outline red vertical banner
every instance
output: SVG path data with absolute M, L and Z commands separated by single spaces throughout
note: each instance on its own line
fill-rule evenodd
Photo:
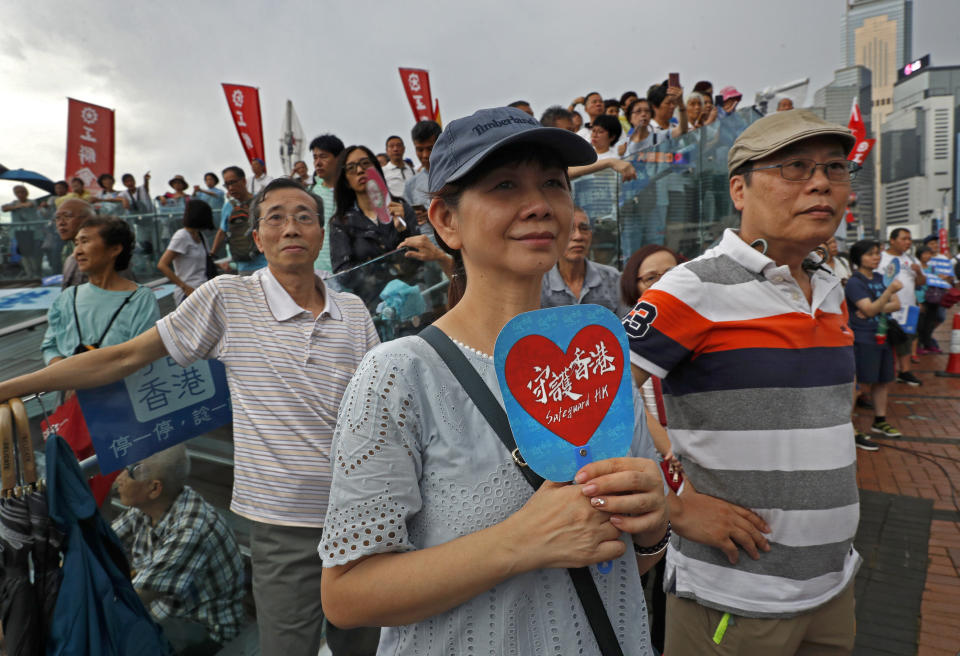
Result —
M 105 172 L 113 176 L 114 158 L 114 110 L 74 99 L 68 97 L 68 121 L 66 155 L 65 178 L 68 181 L 75 177 L 82 179 L 86 189 L 99 190 L 96 178 Z
M 847 159 L 858 164 L 862 165 L 876 143 L 876 139 L 868 139 L 866 136 L 866 128 L 857 101 L 854 99 L 850 118 L 848 123 L 848 127 L 856 138 L 856 142 Z
M 429 72 L 423 69 L 399 68 L 401 80 L 416 121 L 429 120 L 435 120 L 435 110 L 430 87 Z
M 227 102 L 245 153 L 249 163 L 254 159 L 265 160 L 261 116 L 258 89 L 254 87 L 222 83 Z

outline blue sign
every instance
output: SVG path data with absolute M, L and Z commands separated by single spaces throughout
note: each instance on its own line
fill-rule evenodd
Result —
M 167 355 L 122 380 L 99 388 L 78 390 L 78 397 L 102 473 L 109 473 L 177 444 L 220 427 L 232 420 L 230 397 L 223 364 L 216 360 L 198 361 L 185 368 L 179 365 Z
M 581 467 L 592 461 L 625 456 L 633 440 L 634 418 L 627 337 L 620 320 L 609 310 L 597 305 L 575 305 L 527 312 L 515 317 L 502 330 L 495 345 L 494 362 L 509 421 L 522 457 L 537 474 L 551 481 L 570 481 Z
M 49 310 L 62 291 L 59 287 L 45 287 L 0 289 L 0 311 L 16 311 Z M 176 286 L 172 284 L 164 284 L 152 289 L 154 294 L 158 300 L 173 293 Z

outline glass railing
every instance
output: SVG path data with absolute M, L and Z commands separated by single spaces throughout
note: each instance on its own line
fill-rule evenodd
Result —
M 326 283 L 335 289 L 352 293 L 361 298 L 372 316 L 381 341 L 388 341 L 403 336 L 416 334 L 446 311 L 449 281 L 437 263 L 419 261 L 405 256 L 406 249 L 398 249 L 327 279 Z
M 688 257 L 695 257 L 716 240 L 726 227 L 735 227 L 738 220 L 729 196 L 727 165 L 727 154 L 736 137 L 751 123 L 761 117 L 753 108 L 747 108 L 733 115 L 719 119 L 715 123 L 627 157 L 637 172 L 637 179 L 625 182 L 613 171 L 605 171 L 573 180 L 574 202 L 588 213 L 593 227 L 592 260 L 619 268 L 634 251 L 646 244 L 663 244 Z

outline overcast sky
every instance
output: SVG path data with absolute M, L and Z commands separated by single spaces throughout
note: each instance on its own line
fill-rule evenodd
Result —
M 568 1 L 485 0 L 475 3 L 411 0 L 400 2 L 314 2 L 272 1 L 119 3 L 100 0 L 72 3 L 37 0 L 6 3 L 0 27 L 0 164 L 36 170 L 56 180 L 64 175 L 67 96 L 116 109 L 116 174 L 152 172 L 152 195 L 169 190 L 165 182 L 176 173 L 198 184 L 204 172 L 246 162 L 219 83 L 249 84 L 260 88 L 268 171 L 281 174 L 278 146 L 284 101 L 292 100 L 308 138 L 331 131 L 348 143 L 364 143 L 379 153 L 388 134 L 401 134 L 408 143 L 413 120 L 396 67 L 427 68 L 445 121 L 520 98 L 530 100 L 536 113 L 595 89 L 608 98 L 629 89 L 641 91 L 676 70 L 687 90 L 699 79 L 711 79 L 716 89 L 733 83 L 750 101 L 759 89 L 805 77 L 811 78 L 809 97 L 841 67 L 840 26 L 845 0 L 723 0 L 674 0 L 668 3 L 644 0 Z M 960 64 L 960 0 L 914 0 L 914 58 L 932 52 L 934 65 Z M 13 198 L 9 183 L 0 183 L 0 198 Z

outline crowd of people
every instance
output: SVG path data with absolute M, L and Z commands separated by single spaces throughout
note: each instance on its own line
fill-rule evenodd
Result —
M 250 550 L 261 654 L 316 654 L 323 635 L 334 654 L 596 653 L 611 639 L 626 654 L 704 654 L 721 645 L 739 654 L 851 653 L 854 637 L 852 578 L 861 560 L 852 545 L 858 519 L 854 448 L 878 448 L 850 423 L 856 384 L 876 415 L 870 431 L 883 439 L 900 436 L 886 419 L 887 390 L 893 380 L 915 386 L 914 358 L 940 350 L 931 333 L 944 316 L 936 289 L 951 289 L 956 281 L 925 243 L 913 258 L 911 234 L 895 229 L 886 246 L 862 240 L 843 257 L 835 238 L 857 167 L 846 159 L 855 139 L 848 130 L 785 104 L 744 130 L 728 153 L 729 192 L 741 224 L 704 253 L 691 259 L 655 243 L 633 252 L 621 271 L 589 260 L 593 217 L 572 202 L 570 179 L 606 168 L 631 176 L 625 156 L 700 128 L 734 112 L 742 94 L 701 81 L 688 96 L 669 81 L 607 101 L 596 91 L 544 111 L 539 121 L 524 100 L 440 125 L 422 120 L 410 132 L 419 167 L 406 159 L 404 138 L 391 134 L 382 155 L 324 133 L 309 143 L 315 171 L 296 161 L 291 175 L 271 179 L 258 159 L 250 177 L 237 165 L 206 175 L 202 189 L 175 175 L 166 195 L 150 199 L 149 176 L 122 175 L 122 193 L 105 173 L 95 198 L 80 185 L 58 183 L 54 222 L 63 245 L 64 291 L 50 312 L 42 370 L 0 384 L 0 400 L 33 392 L 102 386 L 166 356 L 183 365 L 217 357 L 225 366 L 233 404 L 234 486 L 231 510 L 251 521 Z M 491 356 L 498 333 L 510 319 L 528 310 L 580 303 L 599 304 L 621 317 L 629 339 L 636 414 L 632 443 L 625 457 L 586 464 L 571 483 L 530 480 L 460 376 L 466 367 L 497 397 L 500 393 Z M 211 654 L 239 632 L 240 558 L 231 532 L 186 482 L 189 461 L 180 447 L 125 468 L 116 485 L 127 512 L 113 525 L 131 553 L 137 590 L 178 649 Z M 400 247 L 412 259 L 437 261 L 451 278 L 448 310 L 433 325 L 457 361 L 413 334 L 381 344 L 365 303 L 323 281 Z M 160 257 L 158 269 L 177 286 L 177 309 L 161 318 L 153 295 L 127 276 L 134 238 L 122 215 L 155 206 L 180 207 L 184 221 Z M 918 344 L 893 339 L 900 311 L 919 305 Z M 370 168 L 387 182 L 389 223 L 381 221 L 367 185 Z M 225 243 L 236 275 L 224 275 L 212 258 Z M 643 575 L 655 580 L 652 606 L 645 601 Z M 607 575 L 585 568 L 611 561 Z M 30 208 L 20 190 L 14 212 Z

